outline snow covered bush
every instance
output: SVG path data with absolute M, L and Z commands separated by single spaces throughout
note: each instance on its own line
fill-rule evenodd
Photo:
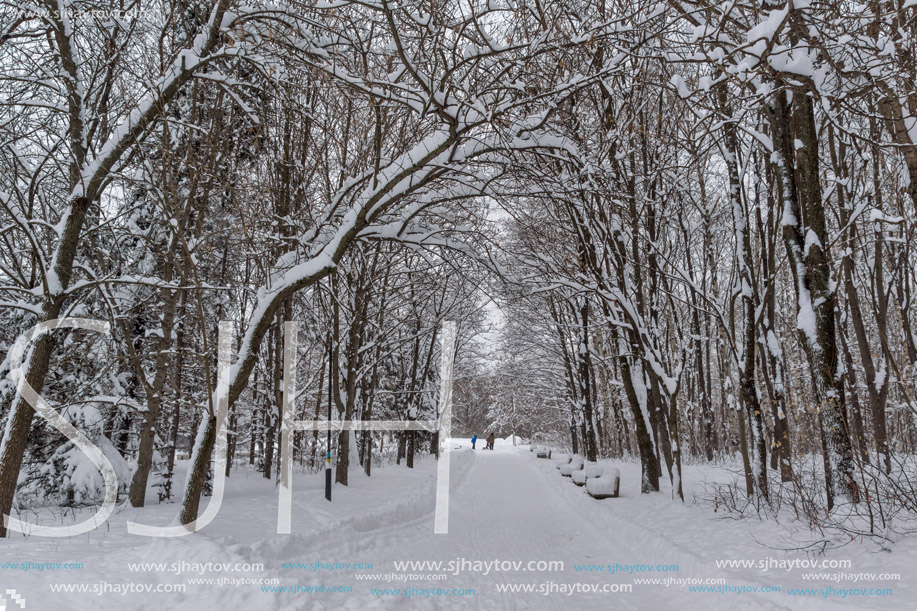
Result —
M 104 480 L 98 469 L 72 441 L 64 440 L 46 460 L 35 471 L 25 471 L 17 494 L 18 506 L 42 506 L 46 505 L 79 506 L 100 503 L 104 496 Z M 119 494 L 126 490 L 133 472 L 132 468 L 103 432 L 104 418 L 92 403 L 78 406 L 71 406 L 63 411 L 64 416 L 86 435 L 103 453 L 112 465 L 119 481 Z
M 807 547 L 823 549 L 845 546 L 853 540 L 874 544 L 877 549 L 889 551 L 900 536 L 917 532 L 917 487 L 912 474 L 917 472 L 917 456 L 892 456 L 892 471 L 886 475 L 878 465 L 866 463 L 859 466 L 861 487 L 869 492 L 857 503 L 848 502 L 835 505 L 831 511 L 826 511 L 825 485 L 823 475 L 814 467 L 822 457 L 811 454 L 798 458 L 797 465 L 803 465 L 792 482 L 781 482 L 778 473 L 769 473 L 771 495 L 766 503 L 757 495 L 747 493 L 739 465 L 726 469 L 734 475 L 731 480 L 708 482 L 694 498 L 712 507 L 714 512 L 745 518 L 770 519 L 786 523 L 793 522 L 804 525 L 810 534 L 795 533 L 787 547 L 794 547 L 804 541 Z

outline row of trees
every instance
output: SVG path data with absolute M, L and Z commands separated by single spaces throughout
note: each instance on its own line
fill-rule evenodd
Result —
M 446 317 L 460 322 L 463 339 L 473 335 L 479 310 L 468 256 L 480 251 L 487 217 L 482 196 L 516 150 L 543 149 L 536 120 L 571 88 L 536 84 L 537 67 L 576 52 L 568 40 L 555 40 L 538 14 L 507 7 L 375 2 L 247 4 L 226 0 L 123 3 L 104 0 L 74 0 L 37 6 L 0 2 L 0 98 L 0 161 L 2 334 L 6 347 L 35 324 L 76 316 L 111 321 L 111 339 L 67 328 L 34 336 L 25 355 L 21 378 L 87 431 L 123 475 L 131 504 L 139 507 L 154 476 L 168 497 L 179 447 L 191 452 L 182 498 L 181 522 L 195 521 L 217 438 L 216 337 L 218 320 L 230 320 L 236 330 L 229 386 L 230 457 L 246 448 L 268 476 L 278 463 L 283 321 L 304 321 L 297 419 L 314 419 L 329 399 L 342 419 L 433 418 L 438 325 Z M 5 430 L 0 448 L 0 512 L 10 515 L 18 485 L 20 505 L 32 502 L 97 502 L 101 480 L 76 449 L 43 420 L 8 380 L 1 391 Z M 368 475 L 377 438 L 342 431 L 337 441 L 337 481 L 346 484 L 354 446 Z M 399 456 L 410 466 L 424 436 L 412 431 L 400 436 Z M 324 451 L 317 434 L 294 445 L 310 464 Z M 504 20 L 504 11 L 524 18 Z
M 892 498 L 898 507 L 909 504 L 897 482 L 917 441 L 914 424 L 917 345 L 912 327 L 916 262 L 912 247 L 917 213 L 917 149 L 914 44 L 916 13 L 902 3 L 673 2 L 632 7 L 607 3 L 592 7 L 596 18 L 630 11 L 634 26 L 612 41 L 595 41 L 579 68 L 590 75 L 627 67 L 572 95 L 551 119 L 566 146 L 551 165 L 527 164 L 527 180 L 541 191 L 505 208 L 515 288 L 507 294 L 509 319 L 538 331 L 544 367 L 561 362 L 551 370 L 567 406 L 570 444 L 592 461 L 599 455 L 639 454 L 645 491 L 658 490 L 660 475 L 668 473 L 675 494 L 682 496 L 681 465 L 686 456 L 711 461 L 739 450 L 747 498 L 768 501 L 771 487 L 816 476 L 808 456 L 822 456 L 823 495 L 817 506 Z
M 716 460 L 739 450 L 746 495 L 767 502 L 771 488 L 821 475 L 826 506 L 883 495 L 873 482 L 894 483 L 917 439 L 913 423 L 917 344 L 911 325 L 917 174 L 914 8 L 899 0 L 846 3 L 665 1 L 309 2 L 290 0 L 261 7 L 225 0 L 162 0 L 154 5 L 96 0 L 67 0 L 36 7 L 0 1 L 0 332 L 6 347 L 35 324 L 76 316 L 110 321 L 111 338 L 65 328 L 34 337 L 19 374 L 92 437 L 117 468 L 130 503 L 141 506 L 153 479 L 169 498 L 179 447 L 191 454 L 180 510 L 183 524 L 195 521 L 218 434 L 216 377 L 217 321 L 232 321 L 235 351 L 229 375 L 229 456 L 247 455 L 268 477 L 279 466 L 284 321 L 302 322 L 296 419 L 316 419 L 330 402 L 342 419 L 425 419 L 434 416 L 439 325 L 446 318 L 460 322 L 460 353 L 483 326 L 482 293 L 500 294 L 507 322 L 496 364 L 460 362 L 457 416 L 470 433 L 485 427 L 554 439 L 560 432 L 585 456 L 634 455 L 641 459 L 644 491 L 658 490 L 664 472 L 682 497 L 682 460 Z M 0 390 L 5 429 L 0 448 L 0 511 L 9 515 L 18 489 L 20 503 L 97 501 L 101 480 L 7 380 Z M 337 437 L 337 481 L 346 484 L 351 462 L 369 472 L 384 437 L 342 431 Z M 319 435 L 307 432 L 293 440 L 298 459 L 315 467 L 325 449 Z M 398 456 L 411 465 L 422 442 L 438 449 L 438 439 L 411 431 L 398 438 Z M 824 458 L 817 472 L 806 457 Z

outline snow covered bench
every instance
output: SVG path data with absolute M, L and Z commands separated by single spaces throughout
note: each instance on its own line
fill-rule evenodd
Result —
M 567 477 L 571 477 L 574 471 L 578 471 L 583 469 L 584 463 L 583 458 L 579 456 L 574 456 L 569 463 L 561 466 L 560 471 L 561 475 Z
M 588 480 L 601 477 L 604 471 L 604 467 L 592 462 L 587 462 L 582 470 L 574 471 L 571 476 L 573 483 L 578 486 L 582 486 L 586 484 Z
M 558 459 L 554 466 L 558 469 L 560 469 L 565 465 L 569 463 L 574 456 L 570 454 L 562 454 L 557 457 Z
M 549 448 L 539 448 L 536 454 L 537 458 L 546 459 L 550 459 L 552 452 Z
M 620 477 L 619 469 L 613 468 L 604 471 L 600 476 L 592 477 L 587 479 L 585 484 L 587 493 L 594 498 L 598 499 L 613 498 L 619 497 Z

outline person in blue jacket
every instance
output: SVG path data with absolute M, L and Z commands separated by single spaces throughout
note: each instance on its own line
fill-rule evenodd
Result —
M 475 448 L 475 444 L 477 439 L 477 435 L 476 434 L 472 437 L 471 442 L 473 451 Z

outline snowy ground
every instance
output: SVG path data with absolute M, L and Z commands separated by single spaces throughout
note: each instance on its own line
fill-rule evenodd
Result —
M 688 504 L 670 502 L 668 490 L 656 495 L 639 495 L 638 465 L 614 463 L 622 472 L 621 498 L 596 501 L 558 472 L 553 461 L 538 459 L 524 447 L 497 440 L 496 451 L 471 450 L 467 440 L 453 440 L 451 491 L 449 534 L 433 534 L 436 462 L 425 458 L 414 471 L 394 466 L 378 469 L 369 480 L 354 470 L 350 487 L 335 486 L 332 504 L 323 499 L 323 475 L 300 475 L 294 480 L 293 535 L 276 535 L 277 491 L 273 483 L 250 471 L 237 470 L 228 481 L 226 497 L 217 519 L 198 534 L 176 539 L 150 539 L 126 534 L 125 520 L 167 525 L 178 506 L 151 504 L 142 510 L 125 509 L 87 536 L 51 539 L 18 536 L 0 543 L 0 590 L 14 589 L 30 609 L 192 609 L 196 611 L 242 609 L 377 609 L 400 608 L 447 609 L 894 609 L 914 608 L 917 541 L 904 539 L 889 552 L 874 552 L 857 542 L 819 557 L 781 551 L 793 545 L 783 528 L 769 521 L 722 519 L 708 507 L 689 501 L 704 479 L 733 476 L 712 468 L 685 468 Z M 723 562 L 755 562 L 753 568 L 726 568 Z M 811 569 L 798 564 L 805 560 L 836 565 Z M 876 580 L 872 574 L 899 573 L 900 579 Z M 62 515 L 42 515 L 44 521 L 61 523 Z M 58 563 L 81 563 L 81 568 L 54 567 Z

